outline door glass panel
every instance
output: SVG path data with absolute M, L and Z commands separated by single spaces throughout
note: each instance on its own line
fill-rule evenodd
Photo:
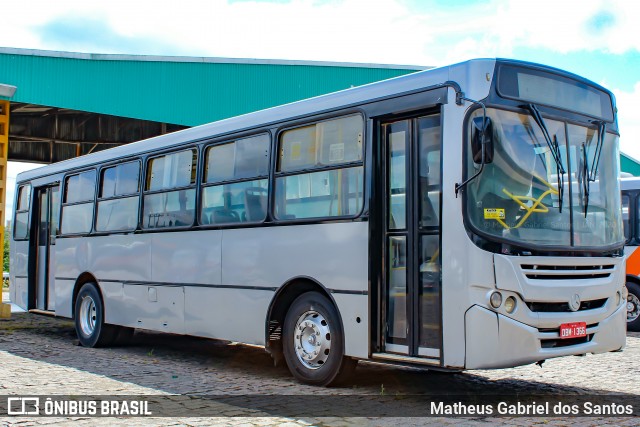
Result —
M 438 227 L 440 223 L 439 217 L 440 207 L 440 189 L 441 185 L 440 168 L 440 116 L 433 116 L 419 119 L 418 124 L 419 169 L 418 173 L 419 183 L 419 207 L 420 211 L 419 222 L 419 227 Z
M 48 241 L 49 217 L 49 212 L 48 195 L 46 191 L 42 191 L 40 194 L 40 216 L 39 227 L 38 246 L 46 246 Z
M 388 298 L 387 302 L 388 312 L 388 342 L 394 343 L 401 343 L 407 337 L 407 315 L 406 311 L 407 303 L 406 259 L 407 249 L 407 240 L 405 236 L 390 236 L 388 242 L 389 253 L 388 256 Z
M 60 195 L 59 186 L 51 187 L 51 213 L 50 228 L 49 232 L 50 236 L 50 244 L 55 246 L 55 239 L 57 235 L 59 226 Z
M 419 279 L 419 290 L 420 310 L 419 312 L 420 332 L 419 342 L 421 347 L 440 348 L 441 342 L 440 321 L 441 317 L 440 308 L 440 293 L 441 283 L 439 241 L 439 235 L 423 235 L 420 240 Z
M 406 130 L 395 132 L 392 130 L 389 134 L 388 140 L 389 142 L 389 187 L 388 191 L 389 197 L 388 204 L 389 208 L 388 217 L 388 229 L 406 229 L 406 223 Z

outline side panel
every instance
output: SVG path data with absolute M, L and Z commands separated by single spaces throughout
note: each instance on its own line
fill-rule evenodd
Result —
M 224 230 L 222 260 L 222 285 L 276 288 L 293 278 L 302 276 L 311 278 L 320 283 L 331 292 L 341 314 L 345 331 L 346 353 L 353 356 L 368 357 L 368 222 L 346 222 L 342 223 L 257 228 L 249 229 Z M 274 293 L 263 299 L 262 294 L 267 292 L 244 290 L 235 294 L 247 293 L 257 300 L 249 305 L 254 310 L 244 310 L 245 303 L 232 304 L 225 298 L 226 305 L 207 311 L 199 310 L 190 306 L 191 298 L 187 296 L 187 312 L 211 316 L 210 324 L 219 323 L 221 319 L 236 319 L 243 316 L 242 324 L 236 325 L 226 321 L 226 328 L 238 330 L 227 335 L 238 338 L 255 334 L 255 326 L 264 327 L 268 306 Z M 264 344 L 263 328 L 259 333 L 257 343 Z M 360 293 L 360 295 L 352 295 L 347 292 Z M 225 297 L 233 292 L 227 291 Z M 360 316 L 360 323 L 355 322 Z M 199 321 L 206 322 L 206 318 Z
M 123 281 L 148 281 L 151 274 L 150 235 L 129 235 L 120 235 L 68 238 L 58 238 L 52 252 L 56 258 L 55 269 L 55 298 L 56 315 L 66 317 L 72 317 L 73 295 L 73 289 L 76 281 L 80 274 L 88 272 L 97 278 L 105 301 L 105 317 L 109 323 L 133 326 L 126 323 L 117 313 L 123 313 L 123 297 L 122 292 L 112 292 L 113 282 L 121 286 Z
M 136 285 L 123 285 L 123 319 L 119 323 L 144 329 L 180 334 L 185 334 L 184 319 L 184 289 L 180 286 L 158 286 Z
M 221 244 L 223 231 L 217 230 L 206 231 L 159 233 L 145 235 L 151 238 L 151 261 L 150 282 L 160 283 L 221 284 Z
M 186 333 L 192 335 L 222 339 L 260 345 L 264 345 L 264 325 L 267 309 L 275 292 L 268 290 L 257 290 L 202 287 L 195 287 L 191 286 L 185 288 L 185 315 Z
M 55 291 L 56 309 L 56 316 L 71 318 L 73 317 L 72 306 L 73 308 L 72 301 L 73 291 L 76 281 L 75 279 L 67 280 L 56 279 Z
M 10 301 L 26 311 L 28 303 L 28 261 L 29 241 L 12 241 L 10 247 L 11 268 L 10 271 Z
M 118 281 L 148 281 L 151 276 L 152 267 L 151 252 L 152 235 L 146 234 L 128 234 L 124 235 L 100 236 L 77 239 L 65 239 L 64 261 L 59 258 L 57 263 L 61 268 L 57 273 L 57 277 L 76 277 L 83 272 L 87 271 L 93 274 L 101 281 L 113 280 Z M 79 252 L 84 245 L 88 253 L 84 254 Z M 82 240 L 81 244 L 74 245 L 73 240 Z M 63 242 L 59 238 L 57 245 Z M 59 251 L 57 257 L 63 256 Z M 68 267 L 63 269 L 63 265 Z
M 250 229 L 224 230 L 222 262 L 222 285 L 236 285 L 270 287 L 278 287 L 294 277 L 304 276 L 313 278 L 328 289 L 340 291 L 368 291 L 368 222 L 347 222 L 340 223 L 274 227 L 265 227 Z

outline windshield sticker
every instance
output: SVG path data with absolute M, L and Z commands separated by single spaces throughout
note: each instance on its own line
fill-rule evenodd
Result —
M 499 208 L 485 208 L 484 211 L 484 218 L 487 219 L 505 219 L 505 209 Z

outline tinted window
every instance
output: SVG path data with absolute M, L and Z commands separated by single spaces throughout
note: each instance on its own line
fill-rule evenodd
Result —
M 360 161 L 362 160 L 363 126 L 362 116 L 356 115 L 323 122 L 308 126 L 287 131 L 282 134 L 281 139 L 278 171 L 283 172 Z
M 278 219 L 292 219 L 349 216 L 357 215 L 361 211 L 363 203 L 363 169 L 362 165 L 363 141 L 363 120 L 361 116 L 354 115 L 318 123 L 286 131 L 281 135 L 278 165 L 278 172 L 289 172 L 284 176 L 276 177 L 275 214 Z M 325 169 L 318 171 L 307 171 L 319 168 Z M 290 172 L 301 171 L 295 174 Z
M 28 185 L 24 186 L 20 186 L 19 191 L 18 203 L 17 210 L 20 211 L 27 210 L 29 209 L 29 205 L 31 192 L 31 187 Z
M 128 197 L 105 200 L 98 201 L 96 225 L 96 231 L 116 231 L 133 230 L 137 227 L 138 219 L 138 206 L 139 196 Z
M 93 203 L 85 203 L 81 204 L 77 204 L 63 207 L 62 212 L 61 232 L 64 234 L 73 234 L 86 233 L 90 232 L 93 215 Z
M 207 150 L 206 161 L 205 182 L 210 183 L 231 180 L 250 178 L 264 176 L 268 175 L 269 143 L 269 136 L 265 134 L 243 139 L 230 143 L 211 147 Z
M 157 193 L 145 195 L 144 200 L 143 227 L 148 228 L 179 227 L 192 225 L 194 221 L 195 203 L 195 189 L 186 189 L 177 191 Z
M 14 239 L 28 239 L 28 218 L 29 212 L 18 212 L 15 217 L 14 232 Z
M 150 191 L 185 187 L 195 183 L 197 151 L 193 149 L 182 151 L 151 159 L 149 162 L 145 190 Z
M 203 224 L 224 224 L 244 222 L 259 222 L 264 220 L 266 216 L 267 206 L 267 197 L 268 179 L 262 179 L 260 180 L 245 181 L 236 183 L 210 186 L 203 189 L 203 206 L 200 221 Z
M 95 190 L 96 170 L 93 170 L 85 172 L 79 174 L 70 176 L 66 178 L 65 192 L 64 203 L 74 203 L 92 200 L 94 199 Z
M 106 198 L 131 194 L 139 192 L 139 171 L 140 167 L 138 162 L 129 162 L 113 167 L 107 168 L 102 171 L 102 178 L 100 196 L 102 198 Z

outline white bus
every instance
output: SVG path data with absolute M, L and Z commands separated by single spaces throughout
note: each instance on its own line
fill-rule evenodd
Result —
M 627 298 L 627 329 L 633 331 L 640 331 L 640 251 L 638 247 L 640 243 L 640 207 L 639 203 L 640 187 L 640 178 L 636 177 L 628 177 L 621 180 L 623 220 L 626 245 L 625 249 L 626 267 L 626 286 L 628 291 Z
M 297 380 L 324 386 L 345 379 L 361 358 L 445 370 L 512 367 L 560 356 L 617 351 L 625 346 L 623 235 L 620 204 L 618 134 L 613 96 L 609 91 L 580 77 L 552 68 L 518 61 L 481 59 L 425 71 L 184 130 L 28 171 L 18 175 L 11 259 L 11 301 L 29 311 L 73 319 L 82 346 L 107 346 L 136 328 L 262 345 L 277 361 L 284 360 Z

